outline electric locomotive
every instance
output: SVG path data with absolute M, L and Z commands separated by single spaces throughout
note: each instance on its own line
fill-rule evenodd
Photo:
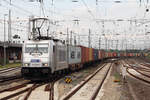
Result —
M 26 78 L 40 78 L 40 77 L 44 78 L 48 77 L 58 71 L 63 70 L 68 68 L 67 59 L 67 46 L 62 43 L 58 41 L 48 40 L 42 40 L 38 41 L 32 40 L 28 40 L 30 41 L 26 41 L 23 46 L 23 52 L 22 67 L 21 71 L 23 76 Z

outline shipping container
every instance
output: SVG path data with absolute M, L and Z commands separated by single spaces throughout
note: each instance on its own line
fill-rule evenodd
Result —
M 120 57 L 124 57 L 124 53 L 122 52 L 120 52 Z
M 145 58 L 147 55 L 148 57 L 148 53 L 144 53 Z
M 134 54 L 130 53 L 130 57 L 134 56 L 132 55 Z
M 87 62 L 91 61 L 89 59 L 89 48 L 86 48 L 86 62 Z
M 118 57 L 120 57 L 120 53 L 118 51 L 117 56 Z
M 111 52 L 108 52 L 108 56 L 110 59 L 111 55 Z
M 112 57 L 117 57 L 117 53 L 116 52 L 112 52 Z
M 133 56 L 136 57 L 136 53 L 133 53 Z
M 82 54 L 81 59 L 82 64 L 86 63 L 86 47 L 80 46 L 81 50 L 81 56 Z
M 68 46 L 68 63 L 71 64 L 76 64 L 81 63 L 81 48 L 79 47 L 72 46 Z
M 105 51 L 103 50 L 101 50 L 101 59 L 105 58 Z
M 99 60 L 100 60 L 104 58 L 104 51 L 100 50 L 99 50 L 99 58 L 98 56 Z
M 93 49 L 93 61 L 97 61 L 98 59 L 98 50 L 97 49 Z
M 93 61 L 93 49 L 91 48 L 89 48 L 89 61 Z
M 109 58 L 109 52 L 106 52 L 106 58 Z
M 107 58 L 107 52 L 105 52 L 105 58 Z
M 127 57 L 131 56 L 130 55 L 130 53 L 127 53 Z
M 99 49 L 98 54 L 98 58 L 100 61 L 101 57 L 101 51 Z

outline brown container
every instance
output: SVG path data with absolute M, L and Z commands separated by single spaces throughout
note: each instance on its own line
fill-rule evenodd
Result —
M 127 57 L 131 56 L 130 55 L 130 53 L 127 53 Z
M 105 58 L 107 58 L 107 52 L 105 52 Z
M 108 52 L 108 57 L 111 57 L 111 52 Z
M 86 54 L 85 59 L 86 57 L 86 62 L 89 62 L 89 48 L 86 48 Z
M 115 51 L 114 53 L 114 57 L 117 57 L 117 53 Z
M 81 46 L 80 45 L 81 49 L 81 57 L 82 55 L 81 60 L 81 61 L 83 65 L 86 61 L 86 57 L 84 56 L 86 56 L 86 52 L 85 49 L 86 51 L 85 47 Z
M 105 51 L 100 52 L 102 53 L 102 59 L 105 58 Z
M 99 49 L 98 54 L 98 58 L 100 61 L 101 57 L 101 51 Z
M 99 53 L 99 59 L 103 59 L 105 56 L 105 52 L 102 50 L 100 50 Z
M 89 61 L 92 61 L 93 59 L 93 49 L 91 48 L 89 48 Z

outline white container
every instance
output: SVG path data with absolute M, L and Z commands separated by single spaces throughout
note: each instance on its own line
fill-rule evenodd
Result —
M 77 64 L 81 63 L 81 48 L 79 47 L 72 46 L 68 46 L 68 64 Z

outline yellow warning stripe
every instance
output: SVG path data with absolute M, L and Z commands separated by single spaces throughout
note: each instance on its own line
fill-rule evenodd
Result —
M 69 83 L 73 80 L 70 78 L 66 78 L 65 82 L 66 80 L 66 83 Z

